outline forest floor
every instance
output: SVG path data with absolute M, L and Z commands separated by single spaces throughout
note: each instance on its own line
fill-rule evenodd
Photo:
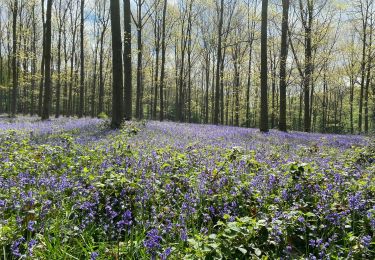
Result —
M 296 132 L 285 133 L 273 130 L 266 134 L 260 133 L 257 129 L 151 121 L 143 122 L 127 122 L 121 130 L 109 130 L 106 120 L 62 118 L 43 122 L 36 118 L 21 116 L 15 119 L 0 117 L 0 258 L 10 259 L 24 257 L 60 259 L 202 259 L 297 258 L 375 258 L 375 144 L 371 137 L 345 135 L 311 134 Z

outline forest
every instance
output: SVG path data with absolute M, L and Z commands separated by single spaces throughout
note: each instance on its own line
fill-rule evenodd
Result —
M 149 259 L 208 259 L 375 259 L 375 17 L 375 0 L 109 0 L 0 0 L 0 260 L 27 259 L 88 259 L 92 260 Z
M 268 127 L 312 132 L 351 133 L 366 133 L 374 131 L 375 104 L 374 61 L 374 2 L 369 0 L 343 1 L 320 0 L 306 1 L 270 1 L 267 8 L 264 39 L 262 46 L 262 1 L 249 0 L 213 1 L 188 0 L 174 1 L 122 1 L 116 5 L 118 28 L 111 28 L 110 1 L 93 0 L 79 1 L 68 0 L 42 1 L 13 1 L 3 0 L 1 4 L 0 39 L 0 112 L 14 115 L 18 113 L 43 116 L 43 107 L 48 107 L 48 116 L 112 116 L 112 96 L 117 96 L 112 89 L 112 82 L 120 80 L 123 98 L 121 113 L 127 118 L 163 120 L 251 127 L 259 127 L 262 95 L 267 108 Z M 112 54 L 112 36 L 114 32 L 119 39 L 117 54 Z M 112 66 L 122 69 L 118 78 L 114 79 Z M 266 62 L 264 72 L 266 78 L 262 84 L 262 61 Z

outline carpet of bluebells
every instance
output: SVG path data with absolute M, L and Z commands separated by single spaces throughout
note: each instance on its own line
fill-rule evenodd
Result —
M 375 259 L 375 145 L 372 137 L 277 132 L 273 130 L 265 135 L 254 129 L 204 125 L 151 122 L 128 122 L 118 131 L 109 130 L 108 121 L 97 119 L 55 119 L 45 122 L 29 117 L 8 118 L 0 117 L 0 259 L 256 259 Z

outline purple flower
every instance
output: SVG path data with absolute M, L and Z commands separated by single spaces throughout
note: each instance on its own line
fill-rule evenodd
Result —
M 132 214 L 130 210 L 128 210 L 122 215 L 122 219 L 117 223 L 117 227 L 121 230 L 125 229 L 125 227 L 132 225 L 133 221 L 132 220 Z
M 166 249 L 165 250 L 160 256 L 161 260 L 166 260 L 171 253 L 171 251 L 172 251 L 170 247 L 169 247 Z
M 182 229 L 180 232 L 180 236 L 182 241 L 187 241 L 188 237 L 186 228 Z
M 25 238 L 23 237 L 22 237 L 18 239 L 13 242 L 11 246 L 11 250 L 13 255 L 17 257 L 21 257 L 20 248 L 21 244 L 25 242 Z
M 37 240 L 33 239 L 29 241 L 28 246 L 28 252 L 31 257 L 32 255 L 34 246 L 37 244 Z
M 301 217 L 298 217 L 298 221 L 301 223 L 304 223 L 305 222 L 305 218 L 303 216 L 299 216 Z
M 361 240 L 361 244 L 364 248 L 368 248 L 370 246 L 372 239 L 373 238 L 369 235 L 365 235 L 367 236 L 363 236 Z
M 159 236 L 159 232 L 156 228 L 152 229 L 147 233 L 146 238 L 143 243 L 149 253 L 154 256 L 156 251 L 161 248 L 161 244 L 162 238 L 163 237 Z
M 31 232 L 35 231 L 34 227 L 35 223 L 35 221 L 29 221 L 28 224 L 27 229 Z
M 361 210 L 364 208 L 365 204 L 362 200 L 362 192 L 358 192 L 353 195 L 350 195 L 348 201 L 349 199 L 349 207 L 352 211 Z
M 90 260 L 96 260 L 99 255 L 100 254 L 96 252 L 92 252 L 90 256 Z

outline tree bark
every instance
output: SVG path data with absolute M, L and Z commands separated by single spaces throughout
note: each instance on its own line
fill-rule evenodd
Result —
M 222 32 L 223 22 L 224 4 L 224 0 L 221 0 L 220 7 L 219 21 L 218 28 L 218 39 L 217 54 L 216 73 L 216 77 L 215 82 L 216 80 L 215 89 L 215 97 L 214 110 L 214 114 L 213 123 L 217 125 L 219 124 L 220 101 L 220 77 L 221 73 L 220 69 L 222 56 Z
M 131 17 L 130 0 L 124 0 L 124 96 L 125 120 L 131 120 L 132 116 L 132 71 L 131 48 Z
M 267 67 L 267 30 L 268 8 L 268 0 L 262 0 L 262 12 L 261 35 L 261 90 L 261 102 L 260 107 L 261 105 L 260 120 L 260 132 L 269 132 L 268 121 L 268 102 L 267 87 L 268 89 L 267 82 L 267 72 L 268 74 Z
M 160 115 L 159 117 L 160 121 L 164 121 L 164 96 L 163 92 L 164 88 L 165 68 L 166 45 L 165 43 L 166 37 L 165 33 L 166 25 L 166 16 L 167 4 L 167 0 L 164 0 L 163 13 L 162 22 L 162 26 L 161 53 L 162 51 L 161 57 L 162 61 L 161 62 L 161 66 L 160 85 L 159 89 L 160 91 Z
M 52 0 L 48 0 L 47 2 L 46 21 L 46 25 L 45 46 L 45 75 L 44 94 L 43 105 L 42 120 L 48 120 L 49 118 L 50 113 L 51 93 L 51 37 L 52 39 L 51 30 L 51 18 Z
M 112 81 L 112 115 L 111 128 L 120 128 L 123 118 L 123 83 L 122 60 L 122 53 L 121 34 L 120 15 L 119 0 L 111 0 L 110 3 L 111 27 L 112 31 L 112 74 L 113 78 Z
M 13 27 L 12 25 L 13 33 L 13 45 L 12 66 L 12 73 L 13 77 L 12 88 L 12 95 L 11 112 L 11 116 L 15 118 L 17 111 L 17 97 L 18 87 L 17 66 L 17 23 L 18 5 L 18 1 L 14 0 L 13 5 Z
M 280 58 L 280 106 L 279 131 L 287 131 L 286 114 L 286 62 L 288 54 L 288 30 L 289 8 L 289 0 L 283 0 L 282 2 L 283 6 L 282 27 L 281 45 Z
M 80 68 L 80 92 L 79 99 L 80 99 L 79 103 L 79 107 L 78 116 L 79 118 L 83 117 L 84 111 L 84 79 L 85 73 L 84 54 L 84 0 L 81 0 L 81 6 L 80 10 L 81 14 L 80 33 L 80 63 L 81 61 Z

